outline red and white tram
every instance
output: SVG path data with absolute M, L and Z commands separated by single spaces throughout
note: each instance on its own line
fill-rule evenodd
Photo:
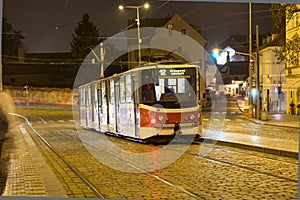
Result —
M 188 64 L 147 64 L 134 69 L 83 85 L 79 87 L 80 105 L 80 125 L 85 128 L 93 129 L 100 132 L 113 133 L 122 136 L 139 140 L 148 141 L 155 141 L 155 138 L 172 137 L 178 134 L 183 135 L 192 135 L 199 136 L 201 123 L 200 90 L 200 77 L 199 66 Z

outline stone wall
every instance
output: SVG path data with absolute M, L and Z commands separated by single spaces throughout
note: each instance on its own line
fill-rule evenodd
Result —
M 73 90 L 68 88 L 46 88 L 28 87 L 8 86 L 4 86 L 3 91 L 7 93 L 11 96 L 13 100 L 16 104 L 21 103 L 28 103 L 47 104 L 53 104 L 72 105 L 73 103 Z

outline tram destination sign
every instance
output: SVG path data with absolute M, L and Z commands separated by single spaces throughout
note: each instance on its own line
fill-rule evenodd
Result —
M 193 70 L 191 69 L 169 69 L 165 68 L 167 69 L 160 69 L 159 71 L 159 75 L 162 76 L 184 76 L 188 75 L 189 76 L 191 75 Z

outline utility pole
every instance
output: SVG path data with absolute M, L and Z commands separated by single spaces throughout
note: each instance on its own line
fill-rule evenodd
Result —
M 256 95 L 257 99 L 256 104 L 257 104 L 256 109 L 256 118 L 259 119 L 260 119 L 260 112 L 261 108 L 260 103 L 260 78 L 259 61 L 259 25 L 256 25 L 256 61 L 257 65 L 255 66 L 257 66 L 256 73 L 257 77 L 256 78 L 256 85 L 257 97 Z
M 252 55 L 252 5 L 250 0 L 249 5 L 249 55 Z M 252 89 L 252 66 L 251 68 L 252 63 L 249 61 L 249 85 L 248 89 L 249 87 L 248 95 L 249 109 L 250 109 L 253 109 L 252 103 L 253 104 L 251 93 Z M 249 110 L 249 112 L 253 113 L 252 112 L 252 110 L 251 111 Z
M 100 58 L 101 62 L 100 71 L 100 78 L 103 79 L 104 77 L 104 61 L 105 53 L 103 43 L 102 41 L 100 44 Z

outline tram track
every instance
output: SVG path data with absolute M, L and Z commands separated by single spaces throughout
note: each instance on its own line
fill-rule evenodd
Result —
M 227 161 L 217 158 L 215 158 L 211 156 L 207 156 L 203 157 L 204 156 L 199 156 L 199 154 L 187 152 L 184 153 L 187 154 L 209 161 L 224 165 L 228 165 L 229 166 L 234 167 L 261 174 L 271 177 L 280 179 L 286 181 L 296 183 L 298 183 L 298 180 L 274 174 L 275 173 L 258 170 L 254 168 L 247 166 L 248 165 L 238 164 L 233 162 Z M 228 153 L 231 153 L 243 155 L 252 156 L 256 158 L 260 158 L 265 159 L 272 161 L 277 162 L 294 165 L 297 167 L 298 163 L 278 159 L 278 156 L 277 158 L 273 158 L 269 156 L 263 156 L 252 153 L 246 152 L 236 151 L 234 150 L 221 147 L 214 146 L 213 148 L 215 149 L 224 151 Z M 166 180 L 163 180 L 158 177 L 154 174 L 149 173 L 147 174 L 151 176 L 160 179 L 160 181 L 166 182 Z M 136 168 L 134 165 L 128 164 L 141 171 L 143 171 L 142 169 L 138 168 Z M 194 144 L 200 145 L 200 143 L 194 142 Z M 118 160 L 122 162 L 119 158 L 115 158 Z M 171 183 L 166 183 L 169 184 Z
M 97 198 L 109 198 L 109 196 L 107 196 L 97 189 L 92 182 L 87 179 L 89 178 L 85 178 L 83 174 L 81 174 L 79 170 L 78 170 L 69 162 L 51 145 L 49 141 L 44 137 L 35 129 L 30 121 L 24 116 L 17 114 L 13 113 L 9 113 L 12 115 L 23 118 L 28 126 L 32 131 L 35 134 L 29 134 L 34 138 L 35 142 L 37 138 L 39 140 L 53 152 L 63 163 L 87 185 L 94 193 Z M 175 184 L 153 173 L 147 171 L 112 154 L 108 152 L 102 152 L 109 156 L 110 156 L 117 161 L 127 165 L 144 174 L 164 184 L 181 192 L 194 199 L 204 199 L 204 198 L 186 189 L 181 186 Z M 72 138 L 72 140 L 77 140 L 78 142 L 82 142 L 79 138 L 65 132 L 64 133 L 64 137 L 68 136 Z M 36 116 L 33 116 L 39 119 L 43 124 L 41 125 L 45 126 L 47 126 L 50 124 L 40 117 Z
M 275 157 L 277 158 L 271 156 L 271 155 L 266 156 L 258 155 L 254 153 L 253 153 L 238 151 L 232 149 L 221 147 L 214 146 L 213 148 L 228 152 L 232 152 L 237 154 L 244 155 L 255 156 L 253 157 L 263 158 L 269 160 L 271 160 L 283 163 L 289 164 L 298 165 L 298 162 L 296 161 L 294 162 L 286 161 L 283 159 L 278 159 L 278 157 Z
M 198 154 L 186 152 L 188 154 L 205 159 L 206 160 L 219 163 L 224 164 L 246 170 L 262 174 L 287 181 L 298 183 L 298 180 L 277 175 L 273 174 L 270 172 L 266 172 L 258 170 L 255 169 L 242 164 L 238 164 L 233 162 L 227 161 L 217 158 L 213 158 L 212 156 L 208 156 L 204 157 L 198 155 Z M 230 152 L 235 154 L 246 155 L 269 160 L 297 166 L 298 164 L 297 162 L 293 162 L 281 160 L 279 159 L 278 161 L 278 157 L 274 158 L 273 158 L 269 156 L 263 156 L 252 153 L 246 152 L 236 151 L 231 149 L 220 147 L 215 146 L 212 148 L 228 152 Z M 133 165 L 129 164 L 131 166 L 137 169 L 142 172 L 143 172 L 143 170 L 139 168 L 137 168 Z M 149 175 L 159 179 L 155 174 L 147 174 Z M 197 142 L 193 142 L 193 144 L 197 144 L 199 145 L 201 144 Z M 77 138 L 76 138 L 79 142 L 81 140 Z M 166 182 L 166 180 L 162 180 L 160 181 Z M 115 156 L 113 155 L 109 154 L 111 155 L 109 156 Z M 118 160 L 117 156 L 115 158 Z M 169 183 L 167 183 L 171 185 L 173 184 Z
M 113 158 L 117 161 L 127 165 L 146 175 L 159 181 L 186 194 L 191 197 L 195 199 L 205 199 L 184 188 L 169 181 L 153 173 L 148 172 L 145 170 L 131 163 L 126 161 L 123 159 L 112 154 L 108 152 L 103 152 L 105 151 L 101 152 L 104 153 L 109 156 Z M 79 142 L 83 142 L 78 138 L 73 136 L 73 135 L 66 133 L 65 136 L 67 135 L 73 139 L 77 140 Z M 128 142 L 131 142 L 136 143 L 136 141 L 132 141 L 128 140 Z M 143 144 L 141 145 L 145 145 L 147 144 Z
M 58 152 L 55 149 L 39 132 L 34 129 L 31 122 L 24 116 L 14 113 L 8 113 L 10 114 L 17 117 L 23 118 L 30 129 L 31 129 L 34 134 L 29 133 L 36 143 L 38 143 L 39 140 L 41 142 L 55 154 L 57 158 L 58 158 L 78 177 L 79 177 L 82 182 L 91 189 L 97 198 L 107 198 L 107 196 L 103 194 L 86 178 L 74 167 L 73 167 L 71 163 L 70 163 Z M 47 124 L 43 119 L 39 117 L 40 120 L 45 124 Z M 39 147 L 41 148 L 41 143 L 39 143 Z M 42 150 L 45 151 L 45 149 Z M 52 161 L 50 160 L 49 160 L 50 162 Z
M 298 183 L 298 180 L 296 179 L 289 178 L 271 173 L 272 172 L 267 172 L 250 167 L 248 167 L 252 165 L 249 162 L 247 167 L 247 164 L 240 164 L 229 161 L 223 160 L 219 158 L 207 155 L 205 156 L 201 156 L 197 153 L 185 152 L 185 153 L 196 157 L 221 164 L 229 165 L 230 166 L 235 167 L 262 174 L 287 181 L 291 182 Z M 228 153 L 229 152 L 236 154 L 251 156 L 255 157 L 256 159 L 259 158 L 270 160 L 276 162 L 278 162 L 293 165 L 297 167 L 299 163 L 280 160 L 277 159 L 279 158 L 272 158 L 268 156 L 262 156 L 252 153 L 236 151 L 234 150 L 221 147 L 214 146 L 212 147 L 210 146 L 209 148 L 220 150 L 224 151 Z M 201 145 L 201 143 L 195 142 L 194 143 L 194 144 L 199 145 Z
M 297 180 L 287 177 L 274 174 L 270 171 L 262 171 L 251 167 L 251 165 L 247 165 L 236 163 L 233 159 L 233 161 L 224 160 L 214 155 L 210 155 L 205 157 L 199 155 L 199 154 L 188 151 L 189 152 L 185 152 L 186 156 L 193 156 L 197 158 L 200 158 L 208 162 L 215 163 L 226 166 L 226 165 L 235 168 L 248 171 L 251 173 L 261 174 L 266 176 L 275 178 L 284 181 L 295 183 L 297 183 Z M 137 170 L 151 178 L 169 186 L 169 187 L 174 188 L 179 191 L 186 194 L 191 198 L 196 199 L 200 199 L 204 198 L 199 193 L 195 193 L 190 188 L 183 185 L 177 183 L 176 179 L 171 178 L 167 177 L 164 178 L 158 175 L 161 173 L 151 173 L 144 170 L 138 167 L 133 164 L 123 160 L 118 157 L 113 158 L 118 162 L 126 163 L 129 166 Z M 60 131 L 65 128 L 63 124 L 56 124 L 48 123 L 44 120 L 37 117 L 35 118 L 43 123 L 37 124 L 37 128 L 38 132 L 43 133 L 43 126 L 50 133 L 50 129 L 57 131 L 54 133 L 59 133 L 61 140 L 64 140 L 82 142 L 80 138 L 76 136 L 74 136 L 73 131 Z M 238 154 L 244 156 L 253 156 L 253 159 L 258 159 L 260 158 L 283 163 L 284 164 L 288 164 L 295 165 L 297 164 L 289 161 L 282 160 L 278 160 L 278 157 L 273 157 L 256 155 L 256 153 L 244 152 L 237 151 L 230 149 L 225 148 L 216 146 L 214 146 L 213 149 L 218 151 L 223 151 L 222 155 L 223 154 Z M 114 156 L 107 152 L 102 152 L 109 156 Z M 135 142 L 127 141 L 131 144 L 136 144 Z M 201 143 L 197 143 L 193 146 L 201 145 Z M 84 129 L 88 133 L 92 133 L 89 131 Z

